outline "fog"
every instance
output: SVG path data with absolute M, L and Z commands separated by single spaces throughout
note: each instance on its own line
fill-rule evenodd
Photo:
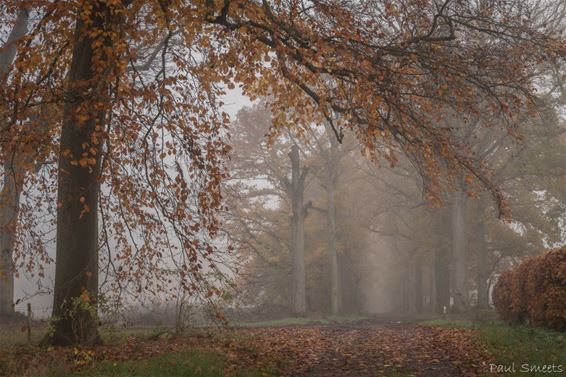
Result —
M 52 310 L 53 295 L 52 294 L 55 270 L 55 263 L 49 263 L 44 265 L 45 270 L 42 278 L 37 277 L 37 271 L 27 272 L 23 266 L 19 266 L 19 271 L 14 280 L 14 299 L 16 303 L 15 310 L 25 314 L 27 310 L 27 303 L 31 304 L 33 313 L 36 318 L 47 318 L 51 316 Z M 226 94 L 222 99 L 225 104 L 220 108 L 234 118 L 240 109 L 245 106 L 250 106 L 252 103 L 247 97 L 242 94 L 240 88 L 237 87 L 231 90 L 227 89 Z M 46 242 L 45 247 L 49 256 L 55 260 L 55 242 Z M 132 300 L 127 303 L 131 304 L 137 300 Z M 51 228 L 46 225 L 47 230 Z
M 423 177 L 410 160 L 400 155 L 393 165 L 388 159 L 368 162 L 356 141 L 349 137 L 338 144 L 326 124 L 313 124 L 311 128 L 298 132 L 273 130 L 269 111 L 262 101 L 239 112 L 232 126 L 234 147 L 230 168 L 232 177 L 226 185 L 230 206 L 227 227 L 239 259 L 245 261 L 234 305 L 243 304 L 248 315 L 281 316 L 289 315 L 334 316 L 350 314 L 437 313 L 459 312 L 474 308 L 487 310 L 492 304 L 491 291 L 500 272 L 545 249 L 563 244 L 566 236 L 564 194 L 565 148 L 564 119 L 549 115 L 521 124 L 519 128 L 537 142 L 523 143 L 501 138 L 501 130 L 483 128 L 482 124 L 491 120 L 478 117 L 468 138 L 479 141 L 471 146 L 506 194 L 504 201 L 509 213 L 501 216 L 499 205 L 490 192 L 480 184 L 458 178 L 446 181 L 444 189 L 437 191 L 424 186 Z M 465 123 L 453 114 L 447 122 L 456 135 Z M 299 162 L 292 163 L 291 150 L 299 149 Z M 305 178 L 293 183 L 293 175 Z M 546 127 L 542 133 L 538 127 L 544 123 Z
M 0 9 L 0 376 L 322 376 L 467 376 L 564 373 L 566 311 L 566 0 L 461 1 L 443 0 L 352 0 L 63 1 L 1 0 Z
M 422 176 L 405 157 L 392 166 L 389 161 L 369 162 L 363 154 L 363 148 L 351 137 L 338 144 L 326 125 L 318 124 L 300 132 L 274 130 L 266 99 L 252 103 L 235 88 L 224 99 L 224 111 L 230 113 L 233 148 L 230 158 L 230 177 L 223 188 L 229 209 L 223 216 L 228 237 L 221 244 L 234 246 L 225 274 L 235 283 L 229 293 L 231 299 L 217 303 L 236 320 L 277 318 L 292 315 L 315 316 L 363 315 L 401 313 L 444 313 L 474 307 L 486 309 L 491 306 L 491 290 L 500 272 L 527 257 L 566 240 L 566 216 L 564 175 L 566 156 L 563 118 L 552 118 L 543 132 L 533 131 L 544 118 L 520 125 L 537 140 L 526 144 L 496 138 L 496 131 L 478 127 L 474 132 L 482 142 L 474 146 L 479 154 L 490 149 L 484 163 L 495 172 L 506 192 L 511 217 L 499 219 L 494 198 L 483 188 L 464 184 L 431 194 L 423 185 Z M 36 318 L 45 318 L 51 314 L 54 264 L 47 264 L 42 280 L 23 272 L 15 280 L 16 310 L 23 312 L 29 302 Z M 125 299 L 122 306 L 164 315 L 176 301 L 171 297 L 143 295 Z M 299 149 L 298 175 L 305 174 L 300 204 L 292 188 L 293 165 L 289 154 L 294 146 Z M 294 206 L 301 209 L 302 233 L 292 229 L 298 215 L 292 211 Z M 458 222 L 463 222 L 467 232 L 454 234 Z M 463 255 L 453 255 L 457 244 L 463 245 Z M 47 244 L 48 252 L 54 258 L 54 246 Z M 296 260 L 297 247 L 301 248 L 302 260 Z

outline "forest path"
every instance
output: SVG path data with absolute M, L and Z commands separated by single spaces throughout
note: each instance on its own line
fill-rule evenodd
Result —
M 256 328 L 241 330 L 249 335 L 246 342 L 248 349 L 255 350 L 252 355 L 235 352 L 233 363 L 241 367 L 252 364 L 259 360 L 273 360 L 272 366 L 282 375 L 302 377 L 313 376 L 431 376 L 475 376 L 484 374 L 489 371 L 490 356 L 481 346 L 474 341 L 474 330 L 432 327 L 409 324 L 386 325 L 380 324 L 352 324 L 354 325 L 289 327 L 271 328 Z
M 104 362 L 128 362 L 187 352 L 203 351 L 219 356 L 223 376 L 241 375 L 242 371 L 266 371 L 268 376 L 307 377 L 349 376 L 354 377 L 378 376 L 395 377 L 421 376 L 426 377 L 450 377 L 488 375 L 491 358 L 487 351 L 475 340 L 477 335 L 473 329 L 432 327 L 411 323 L 393 323 L 380 320 L 368 320 L 346 324 L 293 326 L 279 327 L 256 327 L 232 329 L 206 328 L 196 329 L 186 336 L 172 337 L 167 333 L 157 336 L 119 334 L 115 341 L 95 347 L 63 347 L 45 350 L 33 345 L 15 345 L 0 347 L 0 376 L 7 375 L 49 375 L 45 368 L 61 368 L 71 370 L 88 369 Z M 14 334 L 24 337 L 18 326 L 12 326 Z M 9 335 L 4 330 L 0 325 L 0 335 Z

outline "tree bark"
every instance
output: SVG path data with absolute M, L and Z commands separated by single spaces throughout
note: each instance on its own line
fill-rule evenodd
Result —
M 417 313 L 423 313 L 423 286 L 422 267 L 418 256 L 415 260 L 415 266 L 414 264 L 415 270 L 414 269 L 415 277 L 415 309 Z
M 339 264 L 337 253 L 337 239 L 336 216 L 336 188 L 338 183 L 339 165 L 341 158 L 338 141 L 336 139 L 328 124 L 325 122 L 325 128 L 329 141 L 330 145 L 325 155 L 326 169 L 326 178 L 323 186 L 327 194 L 327 206 L 326 211 L 328 231 L 328 261 L 330 276 L 330 298 L 331 314 L 336 315 L 341 311 L 341 285 L 339 271 Z
M 336 246 L 336 219 L 335 196 L 335 183 L 334 174 L 330 172 L 330 176 L 327 185 L 327 209 L 328 231 L 328 246 L 330 273 L 330 283 L 331 313 L 336 316 L 340 311 L 339 282 L 339 277 L 338 260 Z M 330 169 L 334 169 L 336 167 L 330 167 Z
M 13 258 L 16 236 L 16 224 L 19 211 L 20 194 L 23 186 L 23 173 L 20 164 L 20 157 L 15 150 L 3 156 L 3 184 L 0 196 L 1 203 L 0 208 L 0 315 L 9 315 L 14 314 L 14 289 Z M 0 82 L 5 81 L 9 66 L 13 63 L 17 50 L 17 41 L 27 33 L 29 18 L 29 10 L 22 7 L 19 11 L 13 28 L 5 43 L 0 50 Z
M 468 240 L 468 231 L 467 210 L 468 198 L 466 193 L 460 190 L 454 193 L 452 197 L 452 273 L 453 275 L 452 280 L 454 284 L 453 288 L 454 310 L 460 312 L 465 311 L 468 306 L 467 268 Z
M 307 309 L 306 302 L 306 284 L 304 254 L 304 184 L 308 170 L 304 167 L 301 172 L 299 150 L 297 145 L 293 145 L 290 155 L 292 169 L 292 175 L 290 191 L 291 191 L 292 215 L 291 219 L 292 241 L 293 267 L 293 313 L 300 316 L 305 315 Z
M 111 28 L 110 8 L 104 2 L 90 1 L 88 5 L 93 6 L 89 22 L 78 16 L 74 39 L 74 48 L 69 75 L 70 101 L 65 104 L 59 157 L 56 268 L 53 316 L 53 332 L 51 342 L 58 345 L 77 344 L 93 344 L 99 341 L 97 326 L 98 261 L 98 229 L 97 216 L 101 155 L 100 146 L 96 141 L 97 126 L 104 128 L 104 102 L 107 97 L 106 86 L 101 84 L 101 77 L 94 72 L 93 65 L 99 63 L 100 56 L 96 57 L 92 46 L 94 41 L 89 32 Z M 85 152 L 89 160 L 84 162 Z
M 20 195 L 23 185 L 23 173 L 17 156 L 14 156 L 12 164 L 7 158 L 4 162 L 4 173 L 3 186 L 0 195 L 2 202 L 2 206 L 0 209 L 0 309 L 0 315 L 9 315 L 14 314 L 14 285 L 13 262 L 13 255 L 16 239 L 16 230 L 19 207 Z
M 477 278 L 478 300 L 478 309 L 487 309 L 489 306 L 489 296 L 487 280 L 488 278 L 488 263 L 487 258 L 488 254 L 486 236 L 484 218 L 484 200 L 481 196 L 478 201 L 477 214 L 476 235 L 477 245 L 476 256 L 477 254 Z
M 444 312 L 444 308 L 448 309 L 450 302 L 450 280 L 449 257 L 446 247 L 440 246 L 435 251 L 435 282 L 436 304 L 436 311 L 440 314 Z
M 19 11 L 13 28 L 5 43 L 0 50 L 0 80 L 4 80 L 9 67 L 13 63 L 17 50 L 17 42 L 27 33 L 29 18 L 29 10 L 22 7 Z

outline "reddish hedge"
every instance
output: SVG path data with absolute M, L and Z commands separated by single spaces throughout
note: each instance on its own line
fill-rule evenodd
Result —
M 566 331 L 566 247 L 552 250 L 538 256 L 527 259 L 514 269 L 503 272 L 494 288 L 493 295 L 493 301 L 497 311 L 505 321 L 512 324 L 529 323 L 534 326 L 543 326 L 553 328 L 560 331 Z

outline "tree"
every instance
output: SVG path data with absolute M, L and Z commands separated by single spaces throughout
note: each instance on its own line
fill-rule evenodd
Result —
M 15 243 L 15 231 L 19 208 L 19 200 L 23 185 L 23 163 L 21 155 L 14 150 L 10 151 L 6 150 L 2 156 L 4 177 L 0 198 L 2 202 L 0 209 L 0 315 L 6 315 L 14 313 L 14 293 L 13 254 Z M 17 41 L 27 33 L 29 10 L 22 6 L 18 12 L 16 20 L 8 38 L 0 50 L 0 82 L 4 82 L 9 66 L 13 61 L 16 55 Z
M 297 145 L 293 145 L 289 156 L 291 160 L 291 181 L 287 183 L 291 199 L 292 212 L 291 219 L 293 266 L 293 312 L 297 315 L 304 315 L 307 310 L 306 301 L 305 282 L 304 229 L 304 222 L 305 212 L 304 200 L 305 182 L 308 172 L 308 168 L 300 168 L 300 160 L 299 149 Z
M 351 276 L 348 270 L 352 268 L 351 261 L 346 258 L 339 262 L 338 249 L 354 248 L 356 242 L 351 229 L 347 231 L 341 227 L 350 220 L 346 218 L 338 225 L 335 208 L 344 204 L 340 194 L 347 180 L 342 163 L 355 147 L 355 143 L 349 142 L 339 146 L 329 128 L 318 127 L 302 135 L 295 135 L 291 132 L 276 134 L 265 140 L 264 135 L 272 123 L 272 115 L 261 102 L 251 108 L 241 110 L 232 126 L 234 134 L 230 186 L 230 192 L 235 194 L 233 207 L 230 213 L 237 220 L 229 231 L 239 250 L 254 261 L 250 264 L 247 285 L 257 284 L 263 288 L 260 295 L 273 303 L 277 301 L 276 295 L 266 295 L 267 291 L 284 292 L 285 278 L 272 285 L 259 277 L 268 275 L 273 282 L 276 272 L 285 269 L 284 260 L 287 255 L 286 244 L 290 245 L 293 262 L 291 276 L 293 286 L 291 304 L 294 314 L 303 315 L 307 309 L 298 310 L 296 303 L 305 300 L 307 296 L 318 299 L 313 304 L 314 310 L 321 309 L 320 301 L 328 301 L 329 307 L 324 309 L 336 314 L 339 307 L 340 278 L 349 281 Z M 291 211 L 291 239 L 289 243 L 280 225 L 287 213 Z M 309 264 L 309 292 L 305 292 L 305 264 Z M 283 156 L 283 151 L 290 149 L 291 164 Z M 319 276 L 318 263 L 323 265 L 323 280 L 313 276 Z M 304 250 L 307 229 L 308 250 Z M 353 287 L 351 292 L 355 297 L 357 288 Z M 297 249 L 302 250 L 297 262 Z M 301 168 L 301 160 L 309 166 Z M 351 304 L 355 306 L 356 298 L 352 297 Z M 307 179 L 311 184 L 304 188 Z M 317 256 L 320 249 L 324 252 Z
M 117 282 L 134 281 L 137 289 L 168 290 L 166 273 L 159 263 L 163 247 L 181 260 L 179 273 L 186 277 L 187 290 L 199 292 L 197 283 L 203 280 L 201 259 L 212 265 L 215 248 L 209 241 L 218 235 L 217 211 L 221 206 L 219 183 L 224 175 L 221 159 L 228 152 L 223 138 L 227 118 L 218 111 L 219 81 L 230 86 L 235 79 L 250 96 L 272 94 L 275 100 L 272 106 L 277 126 L 330 122 L 339 140 L 344 129 L 353 130 L 372 158 L 385 157 L 394 163 L 396 147 L 412 156 L 430 178 L 427 189 L 432 195 L 439 190 L 442 173 L 456 171 L 486 186 L 502 210 L 502 196 L 473 160 L 429 114 L 441 104 L 459 112 L 478 113 L 488 108 L 510 126 L 516 110 L 528 105 L 532 97 L 531 72 L 542 58 L 553 59 L 564 51 L 557 32 L 541 26 L 531 17 L 532 5 L 526 0 L 520 4 L 417 1 L 398 6 L 387 1 L 335 2 L 240 1 L 112 2 L 90 0 L 80 4 L 43 3 L 37 23 L 10 70 L 10 84 L 4 89 L 10 109 L 17 114 L 4 131 L 10 136 L 17 121 L 25 121 L 31 108 L 43 101 L 64 105 L 59 151 L 57 254 L 58 258 L 55 314 L 62 318 L 54 336 L 59 342 L 96 341 L 93 316 L 79 309 L 87 324 L 82 335 L 70 337 L 71 321 L 67 308 L 74 302 L 88 302 L 96 308 L 98 203 L 104 228 L 114 230 L 109 235 L 120 248 L 120 256 L 129 260 L 113 273 Z M 137 71 L 139 54 L 129 46 L 155 46 L 155 74 L 149 79 Z M 76 228 L 89 246 L 85 247 L 67 231 Z M 142 236 L 144 245 L 138 246 L 131 229 L 136 228 Z M 74 263 L 59 262 L 72 254 Z M 45 40 L 41 53 L 33 47 Z M 108 193 L 98 189 L 103 183 L 108 185 Z M 485 94 L 485 101 L 477 101 L 478 94 Z M 101 243 L 110 251 L 108 238 Z M 15 10 L 11 0 L 7 10 Z
M 276 198 L 283 201 L 290 209 L 290 243 L 292 264 L 292 312 L 296 315 L 303 315 L 307 312 L 305 285 L 305 247 L 304 222 L 307 209 L 304 202 L 304 196 L 306 180 L 310 170 L 306 167 L 301 167 L 301 158 L 297 144 L 286 135 L 272 135 L 269 143 L 265 136 L 271 125 L 271 114 L 263 101 L 252 108 L 241 110 L 233 127 L 235 136 L 232 140 L 234 147 L 231 169 L 237 189 L 232 191 L 237 202 L 232 211 L 238 218 L 238 226 L 242 226 L 244 222 L 250 223 L 250 215 L 242 213 L 237 208 L 254 206 L 246 201 L 256 201 L 261 198 L 265 200 Z M 289 163 L 286 163 L 281 152 L 290 149 Z M 254 212 L 256 217 L 260 216 L 257 207 Z M 231 234 L 236 235 L 238 230 L 234 229 Z M 257 181 L 265 181 L 258 187 Z M 269 221 L 264 217 L 264 223 Z M 247 230 L 250 225 L 245 225 Z
M 515 226 L 521 231 L 501 232 L 501 225 L 494 219 L 493 210 L 485 194 L 481 194 L 473 201 L 475 206 L 473 220 L 474 240 L 473 245 L 477 259 L 476 284 L 478 291 L 478 307 L 487 308 L 489 304 L 489 285 L 500 261 L 509 256 L 522 257 L 539 253 L 549 245 L 559 245 L 565 241 L 560 225 L 566 211 L 560 203 L 560 190 L 556 191 L 555 187 L 563 182 L 566 173 L 563 163 L 565 154 L 558 138 L 565 133 L 564 122 L 553 109 L 553 101 L 548 98 L 539 100 L 545 104 L 540 106 L 541 111 L 538 119 L 526 121 L 517 127 L 523 136 L 523 141 L 516 145 L 511 144 L 501 135 L 495 137 L 494 132 L 487 132 L 483 139 L 491 141 L 478 150 L 484 161 L 485 165 L 494 171 L 494 181 L 506 190 L 509 196 L 509 204 Z
M 465 311 L 468 307 L 468 294 L 469 290 L 467 284 L 468 275 L 467 271 L 468 237 L 468 221 L 467 206 L 468 200 L 466 192 L 461 189 L 453 193 L 451 206 L 452 210 L 452 219 L 451 223 L 452 227 L 452 274 L 454 305 L 454 310 L 461 312 Z
M 55 329 L 52 340 L 53 344 L 69 344 L 78 343 L 91 344 L 99 342 L 97 328 L 97 312 L 88 306 L 97 299 L 98 287 L 98 201 L 102 155 L 100 150 L 99 133 L 106 127 L 107 97 L 108 88 L 105 83 L 112 76 L 96 74 L 108 70 L 109 54 L 101 48 L 116 49 L 110 35 L 117 32 L 116 28 L 120 23 L 120 16 L 116 16 L 115 10 L 103 3 L 91 2 L 85 4 L 77 21 L 68 80 L 70 89 L 69 94 L 74 100 L 65 103 L 59 155 L 56 268 L 53 312 Z M 87 102 L 83 99 L 96 96 L 99 102 Z M 91 31 L 85 35 L 86 26 Z
M 327 238 L 327 260 L 329 275 L 329 284 L 330 310 L 333 315 L 340 313 L 342 295 L 340 277 L 340 266 L 338 252 L 338 236 L 336 208 L 338 200 L 336 196 L 340 186 L 344 184 L 344 171 L 343 167 L 344 161 L 357 146 L 352 138 L 338 143 L 329 123 L 325 122 L 322 126 L 313 129 L 308 134 L 308 140 L 303 147 L 313 159 L 312 166 L 313 173 L 316 177 L 326 196 L 326 203 L 324 209 L 312 206 L 311 207 L 323 213 L 326 218 Z M 320 132 L 318 128 L 324 129 Z

